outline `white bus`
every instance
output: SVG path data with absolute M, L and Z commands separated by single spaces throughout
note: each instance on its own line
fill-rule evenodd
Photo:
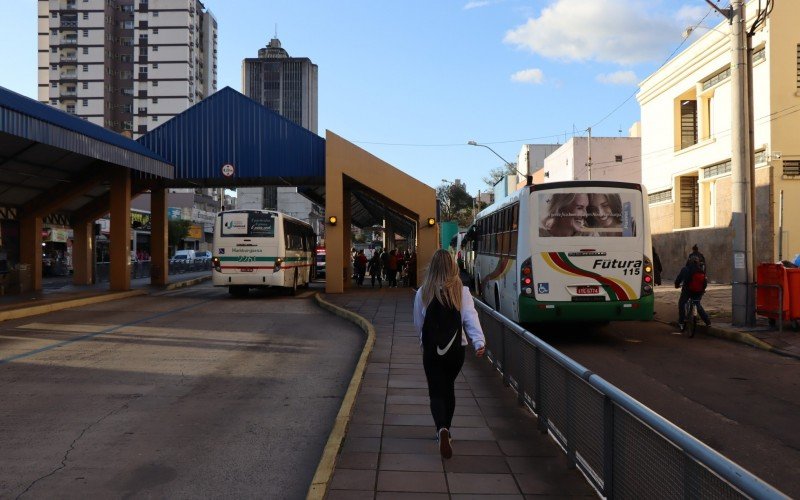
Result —
M 480 212 L 470 233 L 476 249 L 474 276 L 476 293 L 488 304 L 507 317 L 519 323 L 629 320 L 651 320 L 653 315 L 653 280 L 652 253 L 646 191 L 640 184 L 603 181 L 570 181 L 527 186 Z
M 307 286 L 311 279 L 316 244 L 314 232 L 309 224 L 278 212 L 266 210 L 233 210 L 218 213 L 215 221 L 212 264 L 213 285 L 227 287 L 231 295 L 246 295 L 250 288 L 285 287 L 295 292 L 299 286 Z

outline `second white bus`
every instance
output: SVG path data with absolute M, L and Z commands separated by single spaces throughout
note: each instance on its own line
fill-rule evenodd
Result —
M 215 220 L 212 265 L 213 286 L 226 286 L 232 295 L 246 295 L 250 288 L 284 287 L 296 292 L 298 287 L 307 286 L 313 277 L 312 272 L 316 244 L 313 229 L 309 224 L 276 211 L 262 210 L 234 210 L 219 212 Z

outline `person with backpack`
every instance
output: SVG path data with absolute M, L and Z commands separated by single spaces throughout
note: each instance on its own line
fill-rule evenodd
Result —
M 455 381 L 464 363 L 467 338 L 472 342 L 477 358 L 484 355 L 486 342 L 469 289 L 461 284 L 456 262 L 447 250 L 439 249 L 434 254 L 422 284 L 416 293 L 414 301 L 413 319 L 421 344 L 424 369 L 427 381 L 431 413 L 434 421 L 440 454 L 444 458 L 452 458 L 452 446 L 450 429 L 455 408 Z
M 692 256 L 685 267 L 683 267 L 675 281 L 675 288 L 681 288 L 681 292 L 678 304 L 679 320 L 680 329 L 683 330 L 685 325 L 685 307 L 688 300 L 695 300 L 698 313 L 708 327 L 711 324 L 710 319 L 700 302 L 707 287 L 707 280 L 705 272 L 701 265 L 700 259 L 696 256 Z
M 700 252 L 697 244 L 692 245 L 692 252 L 688 256 L 686 265 L 688 266 L 690 261 L 692 257 L 696 257 L 698 259 L 700 267 L 705 271 L 706 267 L 706 261 L 704 255 Z

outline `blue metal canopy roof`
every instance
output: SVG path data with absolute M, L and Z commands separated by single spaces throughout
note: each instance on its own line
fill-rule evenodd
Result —
M 175 167 L 174 185 L 237 186 L 276 184 L 302 185 L 307 184 L 323 184 L 325 173 L 325 140 L 229 87 L 225 87 L 138 139 L 141 144 L 163 157 Z
M 0 87 L 0 132 L 36 143 L 57 148 L 72 153 L 118 165 L 142 172 L 163 177 L 172 177 L 172 168 L 160 157 L 140 144 L 115 132 L 103 128 L 78 117 L 37 101 Z

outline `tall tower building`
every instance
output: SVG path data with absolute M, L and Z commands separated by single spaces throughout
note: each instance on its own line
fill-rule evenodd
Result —
M 300 58 L 290 57 L 277 38 L 272 38 L 267 46 L 259 50 L 257 58 L 248 58 L 243 61 L 243 93 L 263 105 L 316 134 L 318 123 L 318 67 L 308 58 Z
M 242 85 L 244 94 L 295 123 L 317 134 L 318 120 L 318 67 L 305 57 L 300 58 L 290 57 L 287 51 L 282 48 L 280 40 L 276 37 L 271 39 L 267 46 L 258 50 L 258 58 L 248 58 L 243 61 L 242 71 L 243 79 Z M 275 209 L 311 223 L 319 235 L 320 231 L 321 208 L 296 192 L 296 188 L 267 186 L 268 187 L 241 188 L 237 190 L 237 208 L 252 209 Z
M 199 0 L 38 0 L 39 100 L 84 118 L 96 124 L 137 137 L 216 91 L 217 57 L 217 22 Z

